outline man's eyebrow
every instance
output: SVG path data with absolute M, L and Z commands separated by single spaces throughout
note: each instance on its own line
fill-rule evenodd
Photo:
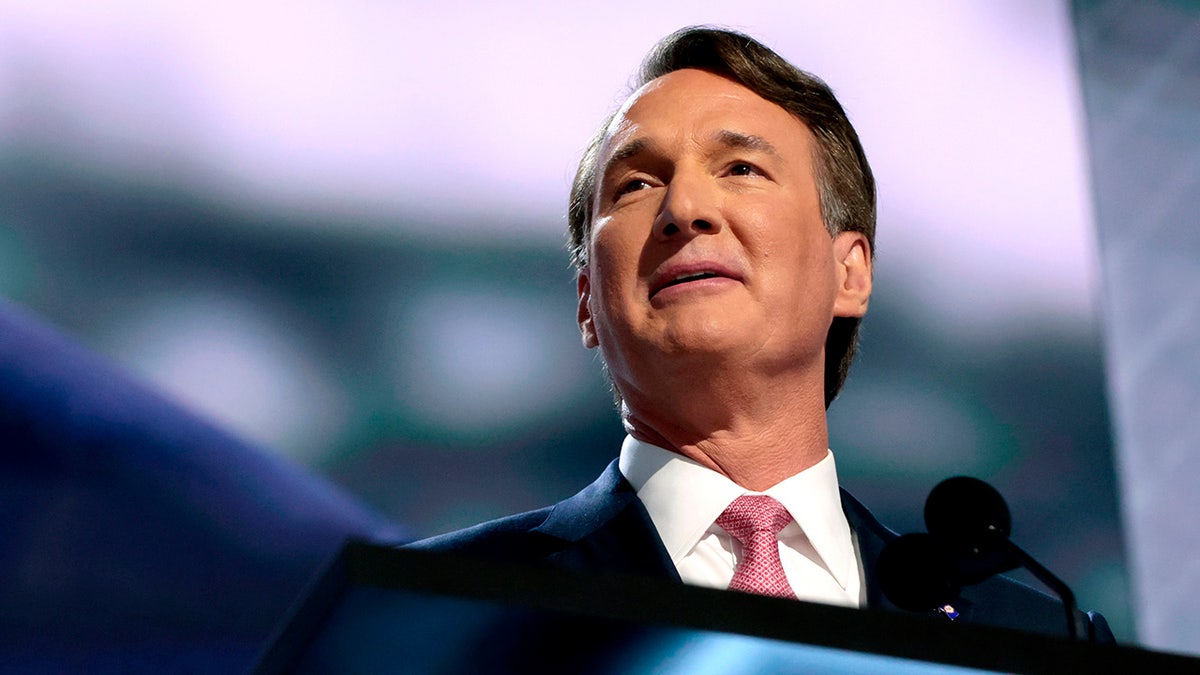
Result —
M 713 137 L 716 142 L 728 148 L 739 148 L 761 152 L 772 155 L 778 156 L 779 152 L 770 142 L 761 136 L 728 130 L 721 130 L 714 133 Z M 600 177 L 607 176 L 619 164 L 635 157 L 653 148 L 654 142 L 647 138 L 643 137 L 634 139 L 619 147 L 604 164 Z
M 714 134 L 715 140 L 726 147 L 733 148 L 739 148 L 757 151 L 773 155 L 780 155 L 775 147 L 767 140 L 761 136 L 726 130 L 721 130 Z
M 600 176 L 607 176 L 617 164 L 628 160 L 646 151 L 651 145 L 650 141 L 644 138 L 637 138 L 619 147 L 605 163 Z

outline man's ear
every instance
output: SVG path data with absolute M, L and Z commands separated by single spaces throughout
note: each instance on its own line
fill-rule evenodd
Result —
M 838 285 L 834 305 L 834 317 L 863 317 L 866 313 L 872 288 L 872 262 L 870 246 L 865 235 L 859 232 L 846 231 L 836 234 L 833 244 Z
M 599 344 L 590 307 L 590 281 L 589 270 L 586 266 L 580 269 L 577 279 L 578 306 L 577 313 L 577 321 L 581 332 L 583 345 L 587 348 L 595 348 Z

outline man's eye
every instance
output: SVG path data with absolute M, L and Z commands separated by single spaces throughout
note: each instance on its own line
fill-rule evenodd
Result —
M 633 179 L 623 184 L 618 191 L 618 196 L 644 189 L 649 188 L 650 184 L 646 181 L 641 179 Z
M 742 162 L 731 165 L 729 173 L 734 176 L 743 176 L 752 175 L 760 173 L 753 165 Z

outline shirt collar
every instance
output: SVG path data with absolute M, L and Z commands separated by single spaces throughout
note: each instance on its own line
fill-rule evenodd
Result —
M 677 453 L 626 436 L 622 447 L 618 465 L 622 473 L 634 488 L 647 510 L 672 560 L 677 563 L 693 549 L 728 504 L 746 491 L 724 476 Z
M 765 491 L 785 506 L 809 541 L 827 569 L 844 590 L 856 572 L 857 562 L 849 526 L 842 509 L 841 498 L 833 453 L 829 451 L 821 461 L 805 470 L 788 478 Z
M 747 490 L 720 474 L 682 455 L 627 436 L 622 446 L 618 466 L 643 503 L 671 558 L 676 564 L 693 549 L 728 505 L 742 494 L 766 494 L 775 498 L 788 509 L 834 579 L 844 588 L 852 577 L 857 562 L 848 524 L 842 510 L 835 463 L 831 451 L 817 464 L 759 493 Z

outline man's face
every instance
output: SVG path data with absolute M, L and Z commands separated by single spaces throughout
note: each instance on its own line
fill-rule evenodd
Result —
M 617 387 L 624 395 L 651 386 L 667 356 L 699 356 L 738 368 L 779 369 L 810 362 L 823 370 L 824 341 L 833 316 L 862 316 L 869 293 L 869 251 L 864 237 L 848 232 L 831 239 L 822 221 L 813 166 L 815 142 L 807 127 L 785 110 L 732 81 L 704 71 L 687 68 L 656 79 L 634 94 L 615 118 L 599 151 L 592 231 L 588 243 L 589 263 L 579 276 L 579 322 L 586 346 L 600 346 Z M 867 271 L 866 292 L 848 297 L 845 258 L 857 255 Z

